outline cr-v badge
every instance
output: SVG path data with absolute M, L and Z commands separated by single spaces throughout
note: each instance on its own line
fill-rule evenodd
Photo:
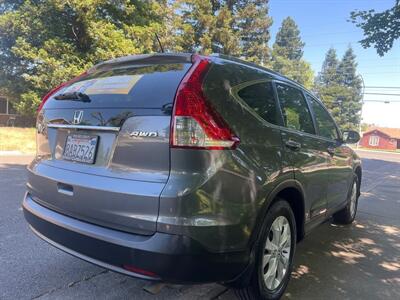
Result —
M 81 123 L 81 122 L 83 118 L 83 112 L 82 110 L 78 110 L 74 112 L 72 123 L 76 125 Z

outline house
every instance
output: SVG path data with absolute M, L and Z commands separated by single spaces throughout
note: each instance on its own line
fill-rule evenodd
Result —
M 362 147 L 379 149 L 392 150 L 400 149 L 400 128 L 373 127 L 368 129 L 363 135 L 362 139 L 360 141 L 359 145 Z

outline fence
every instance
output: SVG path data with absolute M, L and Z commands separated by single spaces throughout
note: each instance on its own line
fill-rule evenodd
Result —
M 8 114 L 0 113 L 0 127 L 33 127 L 35 124 L 35 119 L 34 117 L 24 116 L 16 114 Z

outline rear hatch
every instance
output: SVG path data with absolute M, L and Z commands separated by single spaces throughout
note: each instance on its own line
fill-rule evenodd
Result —
M 29 191 L 34 199 L 41 204 L 66 215 L 111 228 L 143 234 L 151 234 L 155 232 L 159 206 L 159 196 L 167 181 L 170 168 L 169 139 L 171 111 L 176 91 L 180 82 L 191 65 L 190 55 L 149 55 L 136 57 L 128 57 L 103 63 L 95 67 L 75 82 L 63 87 L 48 99 L 39 113 L 37 124 L 37 157 L 31 165 L 28 184 Z M 78 98 L 66 99 L 62 96 L 80 93 Z

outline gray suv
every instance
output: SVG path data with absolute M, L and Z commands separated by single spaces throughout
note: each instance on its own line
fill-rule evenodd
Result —
M 195 54 L 153 54 L 123 57 L 100 63 L 76 78 L 54 89 L 44 97 L 37 116 L 37 155 L 28 168 L 27 191 L 22 205 L 25 217 L 34 233 L 52 245 L 79 258 L 120 273 L 145 279 L 181 283 L 219 282 L 234 287 L 240 296 L 248 298 L 277 299 L 282 295 L 289 281 L 296 244 L 314 227 L 333 216 L 335 221 L 348 224 L 354 220 L 360 191 L 361 173 L 360 159 L 347 144 L 357 142 L 359 135 L 353 131 L 341 133 L 327 110 L 315 96 L 298 84 L 265 68 L 226 56 L 202 56 Z

